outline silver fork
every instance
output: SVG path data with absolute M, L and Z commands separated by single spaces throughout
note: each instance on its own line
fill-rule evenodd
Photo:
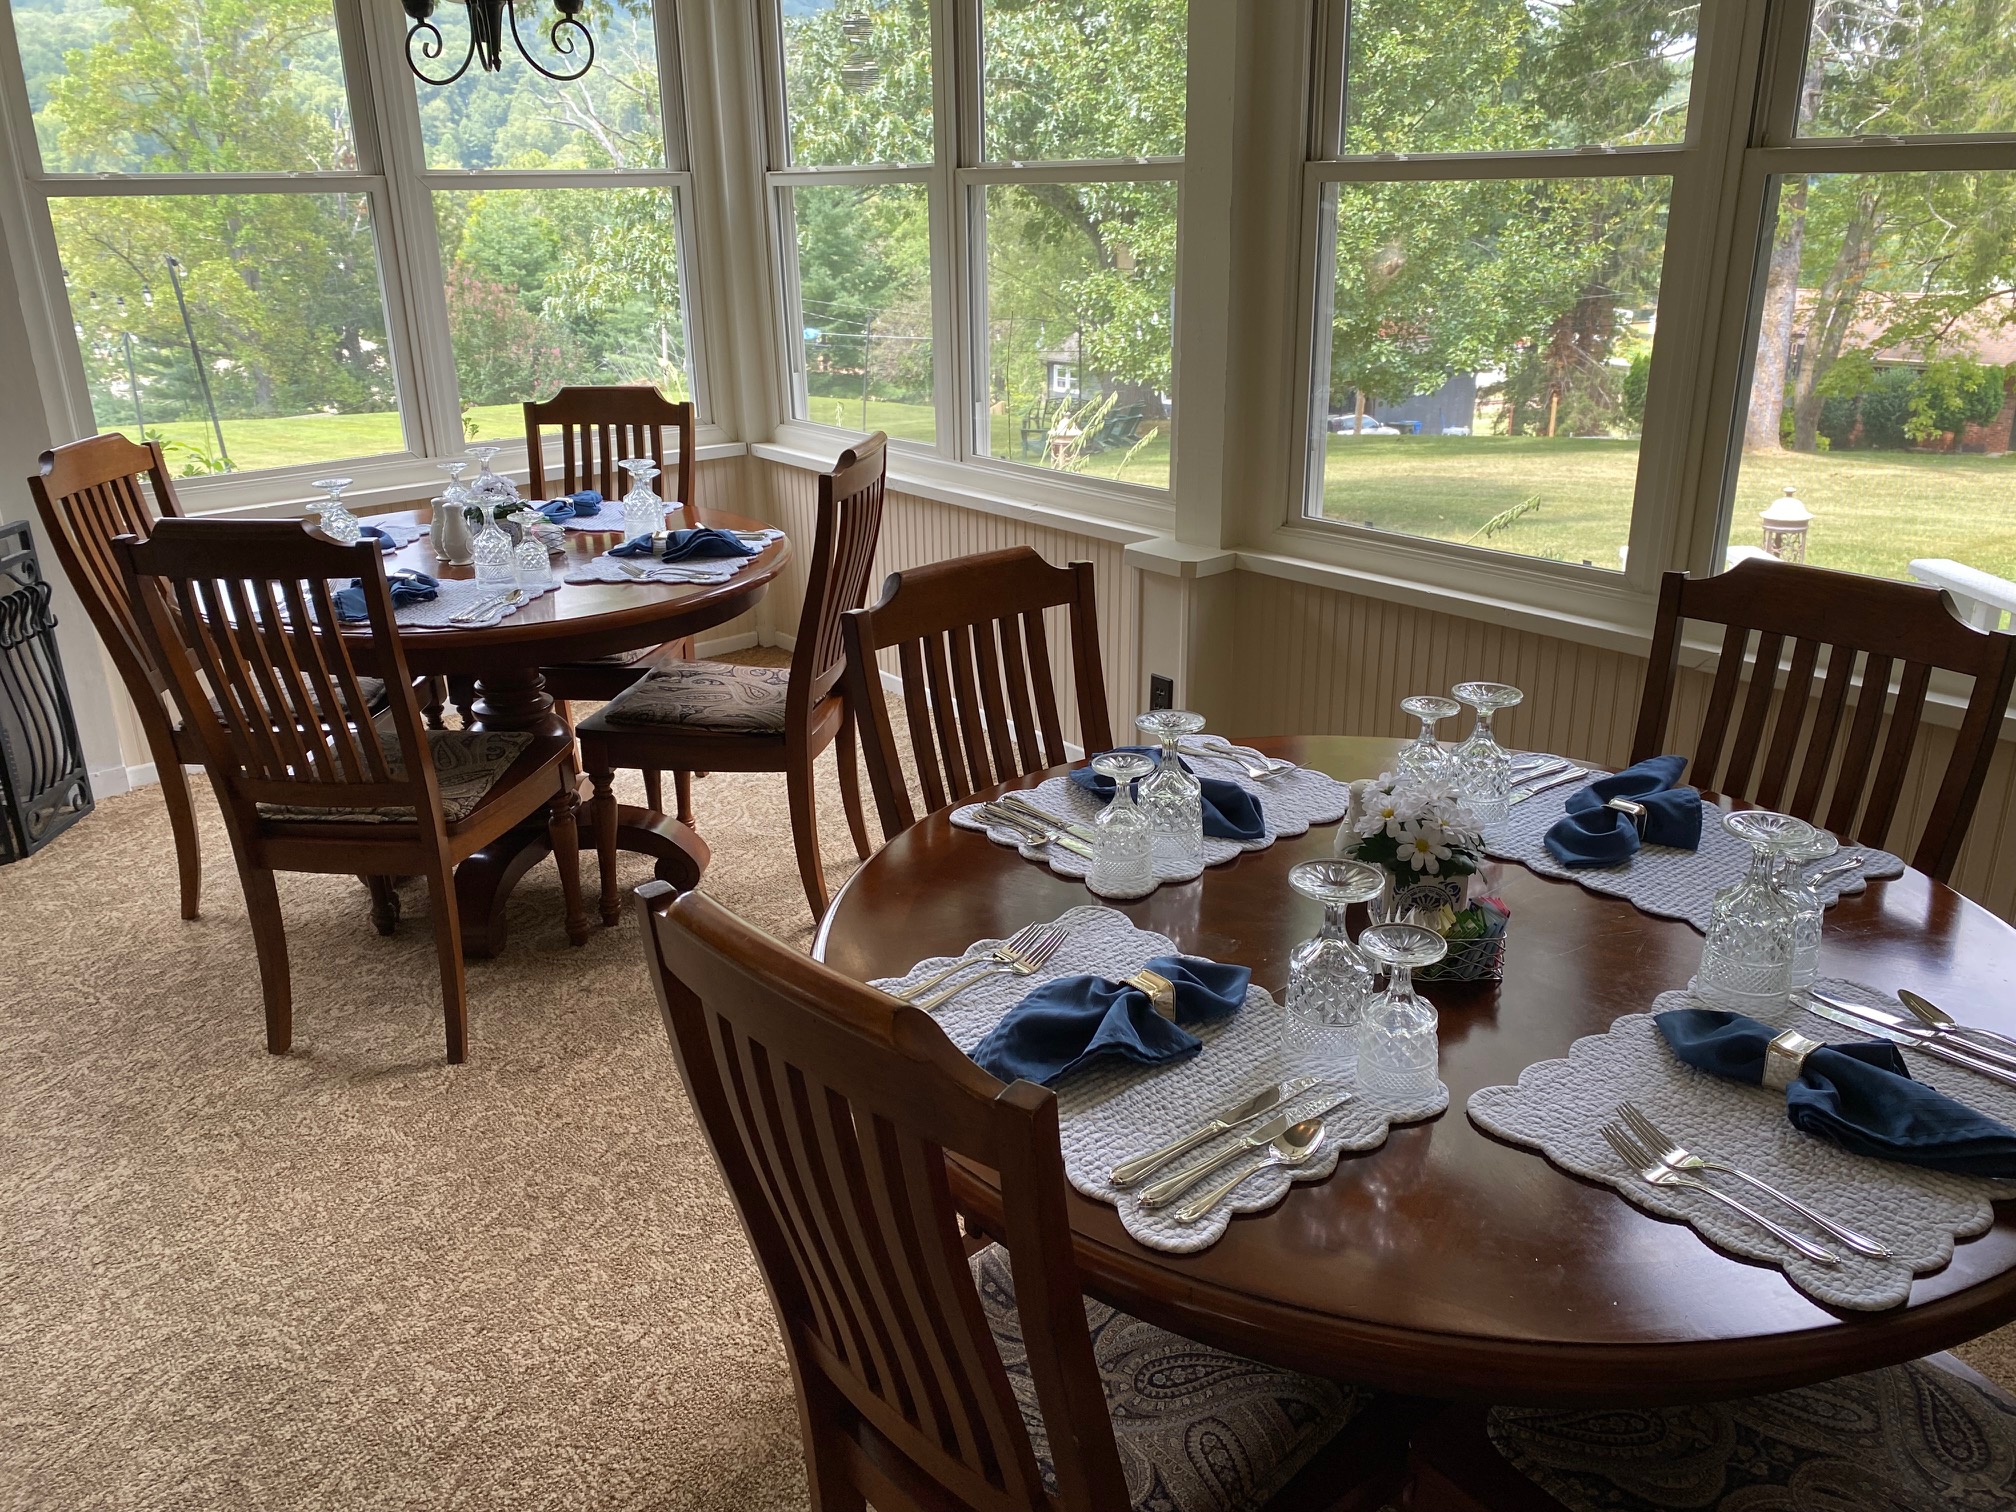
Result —
M 907 1002 L 937 987 L 964 970 L 993 963 L 1008 963 L 1019 959 L 1019 953 L 1033 942 L 1043 926 L 1031 922 L 984 954 L 977 956 L 962 956 L 945 969 L 924 980 L 896 990 L 891 995 Z
M 1088 859 L 1092 856 L 1092 848 L 1089 842 L 1046 823 L 1040 822 L 1012 808 L 990 802 L 981 806 L 980 813 L 983 822 L 1001 825 L 1013 831 L 1031 843 L 1054 844 Z
M 521 589 L 513 588 L 476 604 L 451 617 L 451 623 L 467 623 L 484 618 L 493 610 L 515 604 L 524 596 Z
M 1647 1115 L 1629 1101 L 1618 1104 L 1615 1111 L 1635 1136 L 1664 1166 L 1683 1171 L 1712 1171 L 1730 1175 L 1783 1204 L 1857 1252 L 1872 1258 L 1887 1259 L 1893 1254 L 1888 1247 L 1838 1223 L 1777 1188 L 1731 1164 L 1691 1152 L 1658 1128 Z
M 1022 813 L 1047 828 L 1062 830 L 1089 841 L 1096 837 L 1096 832 L 1091 826 L 1063 819 L 1043 809 L 1017 792 L 1005 793 L 998 801 L 998 805 L 1007 807 Z
M 1528 782 L 1515 788 L 1510 795 L 1509 802 L 1516 804 L 1547 790 L 1589 775 L 1588 770 L 1571 764 L 1566 770 L 1546 777 L 1538 782 Z
M 1182 753 L 1227 761 L 1237 765 L 1250 780 L 1264 780 L 1298 770 L 1295 764 L 1264 756 L 1254 751 L 1251 760 L 1242 748 L 1194 742 L 1179 741 L 1178 748 Z
M 1821 1246 L 1781 1226 L 1749 1206 L 1696 1178 L 1663 1165 L 1637 1144 L 1621 1124 L 1605 1123 L 1599 1130 L 1613 1150 L 1631 1171 L 1647 1184 L 1675 1187 L 1704 1194 L 1738 1212 L 1802 1255 L 1820 1264 L 1839 1265 L 1839 1258 Z
M 1060 948 L 1066 936 L 1063 929 L 1051 928 L 1042 932 L 1036 940 L 1013 961 L 984 968 L 938 993 L 915 1004 L 920 1009 L 929 1011 L 941 1006 L 981 981 L 993 976 L 1006 975 L 1028 976 L 1043 966 Z

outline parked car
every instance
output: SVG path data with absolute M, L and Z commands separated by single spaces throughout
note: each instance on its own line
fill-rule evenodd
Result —
M 1369 415 L 1363 417 L 1362 428 L 1356 415 L 1330 415 L 1328 429 L 1335 434 L 1392 435 L 1402 433 L 1396 428 L 1386 424 Z

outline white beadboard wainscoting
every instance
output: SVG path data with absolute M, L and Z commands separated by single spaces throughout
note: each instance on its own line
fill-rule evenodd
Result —
M 1527 702 L 1499 717 L 1507 741 L 1617 765 L 1628 758 L 1646 665 L 1638 655 L 1246 570 L 1215 576 L 1203 606 L 1185 615 L 1165 612 L 1156 575 L 1131 566 L 1115 541 L 892 491 L 888 495 L 876 574 L 1025 543 L 1054 563 L 1091 560 L 1097 572 L 1103 668 L 1118 736 L 1138 704 L 1150 670 L 1178 675 L 1179 699 L 1186 696 L 1191 665 L 1212 691 L 1195 699 L 1217 730 L 1253 736 L 1300 733 L 1411 734 L 1398 700 L 1473 677 L 1507 681 L 1527 692 Z M 1960 890 L 2005 918 L 2016 918 L 2016 743 L 2001 741 L 1954 880 Z M 816 513 L 816 473 L 752 456 L 703 464 L 699 470 L 701 502 L 761 517 L 804 540 Z M 758 610 L 709 637 L 788 644 L 802 597 L 808 555 L 800 553 Z M 1925 728 L 1907 774 L 1897 834 L 1914 836 L 1934 798 L 1954 736 L 1950 723 Z M 1668 749 L 1691 750 L 1705 707 L 1710 674 L 1693 670 L 1683 675 L 1681 701 L 1670 724 Z M 1069 700 L 1061 626 L 1052 626 L 1061 699 Z

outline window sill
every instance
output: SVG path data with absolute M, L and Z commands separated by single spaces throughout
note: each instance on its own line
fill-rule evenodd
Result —
M 459 458 L 424 459 L 405 454 L 347 462 L 326 462 L 307 468 L 272 469 L 238 475 L 177 479 L 176 488 L 185 509 L 191 515 L 227 518 L 293 518 L 318 506 L 322 495 L 308 485 L 317 477 L 345 474 L 354 480 L 344 499 L 360 514 L 415 507 L 432 498 L 445 484 L 438 463 Z M 523 487 L 529 480 L 522 441 L 500 454 L 498 471 Z M 702 442 L 695 451 L 698 463 L 746 455 L 748 448 L 736 441 Z
M 1144 503 L 1132 497 L 1046 477 L 1005 476 L 995 469 L 951 462 L 893 443 L 889 449 L 889 487 L 910 496 L 1125 545 L 1154 540 L 1173 532 L 1174 506 Z M 818 429 L 785 426 L 769 441 L 750 444 L 750 455 L 813 473 L 828 471 L 847 442 Z M 1011 486 L 1023 497 L 1012 496 L 1004 490 Z

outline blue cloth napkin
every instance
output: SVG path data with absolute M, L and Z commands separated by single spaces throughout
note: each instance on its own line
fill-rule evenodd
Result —
M 1266 833 L 1264 812 L 1258 797 L 1237 783 L 1205 777 L 1200 779 L 1203 834 L 1242 842 L 1261 839 Z M 1070 782 L 1110 802 L 1114 788 L 1113 781 L 1093 769 L 1089 764 L 1071 771 Z M 1161 747 L 1123 746 L 1113 750 L 1141 754 L 1159 761 Z M 1193 771 L 1189 763 L 1178 757 L 1185 771 Z
M 365 524 L 360 527 L 360 538 L 376 540 L 384 552 L 392 552 L 399 549 L 398 543 L 381 528 L 373 525 Z
M 1807 1056 L 1800 1075 L 1786 1088 L 1788 1118 L 1794 1127 L 1862 1155 L 1972 1176 L 2016 1178 L 2016 1131 L 1913 1079 L 1896 1046 L 1883 1040 L 1824 1045 Z M 1715 1075 L 1761 1085 L 1768 1045 L 1778 1031 L 1746 1015 L 1715 1009 L 1677 1009 L 1654 1016 L 1669 1047 L 1687 1064 Z
M 612 547 L 607 554 L 613 557 L 648 557 L 655 554 L 667 563 L 699 558 L 749 557 L 758 554 L 760 548 L 722 530 L 706 527 L 670 531 L 665 537 L 662 550 L 656 550 L 657 536 L 638 536 L 617 547 Z
M 1699 848 L 1702 822 L 1702 801 L 1697 788 L 1672 786 L 1686 767 L 1686 756 L 1662 754 L 1590 783 L 1568 796 L 1564 817 L 1548 830 L 1544 844 L 1559 863 L 1573 868 L 1620 865 L 1646 842 L 1689 850 Z M 1647 810 L 1642 836 L 1632 817 L 1606 806 L 1608 799 L 1621 797 L 1643 804 Z
M 395 608 L 419 602 L 432 601 L 438 597 L 438 583 L 436 579 L 419 571 L 405 570 L 388 575 L 391 600 Z M 368 620 L 368 612 L 361 579 L 353 579 L 350 586 L 337 591 L 332 597 L 339 619 L 353 623 Z
M 1252 973 L 1245 967 L 1171 956 L 1151 958 L 1144 968 L 1168 979 L 1174 987 L 1176 1022 L 1162 1017 L 1143 988 L 1089 975 L 1058 978 L 1032 991 L 1007 1013 L 971 1052 L 972 1060 L 1005 1083 L 1023 1079 L 1051 1086 L 1069 1074 L 1104 1060 L 1117 1059 L 1143 1065 L 1160 1065 L 1188 1058 L 1199 1051 L 1202 1042 L 1179 1025 L 1213 1022 L 1242 1008 Z
M 604 497 L 596 490 L 582 490 L 567 496 L 535 505 L 536 511 L 553 523 L 562 523 L 570 519 L 596 517 L 600 512 Z

